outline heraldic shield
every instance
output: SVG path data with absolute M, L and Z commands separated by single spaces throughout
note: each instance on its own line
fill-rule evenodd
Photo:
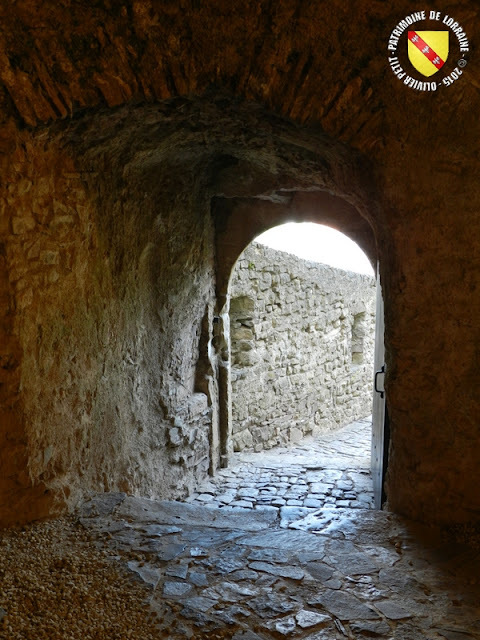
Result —
M 408 31 L 408 58 L 416 70 L 426 77 L 430 77 L 443 67 L 447 59 L 449 51 L 449 31 Z

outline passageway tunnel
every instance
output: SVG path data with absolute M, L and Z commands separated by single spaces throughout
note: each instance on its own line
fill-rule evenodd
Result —
M 415 356 L 415 368 L 405 353 L 416 353 L 434 333 L 422 331 L 412 306 L 424 301 L 407 289 L 411 244 L 397 238 L 400 218 L 393 218 L 378 181 L 379 166 L 362 153 L 317 129 L 295 124 L 250 101 L 212 94 L 201 98 L 177 98 L 157 103 L 129 105 L 87 113 L 40 128 L 17 133 L 17 156 L 8 169 L 4 198 L 12 215 L 6 234 L 4 296 L 9 310 L 3 323 L 5 359 L 2 407 L 4 475 L 0 489 L 3 524 L 49 516 L 72 508 L 90 490 L 113 490 L 164 498 L 185 496 L 198 481 L 217 468 L 228 453 L 224 439 L 226 371 L 220 324 L 231 268 L 250 240 L 269 227 L 287 220 L 308 220 L 327 224 L 346 233 L 363 248 L 375 266 L 378 260 L 385 301 L 386 382 L 392 429 L 390 474 L 387 480 L 390 507 L 420 519 L 466 518 L 472 507 L 456 499 L 445 512 L 438 507 L 440 496 L 423 470 L 437 467 L 437 448 L 417 443 L 430 422 L 405 421 L 405 416 L 428 412 L 426 395 L 418 390 L 431 379 L 431 367 Z M 440 478 L 448 484 L 454 475 L 460 492 L 459 476 L 470 459 L 467 454 L 459 467 L 450 465 Z M 451 500 L 452 492 L 441 492 L 442 500 Z M 465 425 L 454 438 L 466 438 Z
M 33 136 L 24 171 L 33 171 L 27 190 L 19 183 L 18 199 L 38 207 L 51 180 L 57 185 L 52 205 L 24 220 L 17 214 L 10 255 L 24 262 L 24 271 L 32 278 L 39 260 L 45 270 L 36 289 L 19 288 L 17 295 L 23 317 L 17 319 L 15 334 L 24 359 L 15 372 L 22 385 L 22 412 L 11 410 L 9 422 L 12 441 L 18 442 L 24 457 L 10 458 L 8 477 L 14 485 L 26 464 L 30 479 L 17 487 L 18 507 L 4 517 L 6 521 L 31 508 L 33 514 L 51 513 L 75 503 L 86 489 L 120 489 L 155 496 L 176 497 L 218 466 L 226 452 L 222 437 L 224 367 L 215 316 L 220 316 L 232 266 L 248 242 L 267 227 L 287 219 L 317 220 L 346 231 L 376 262 L 378 250 L 372 227 L 377 211 L 364 161 L 341 144 L 334 145 L 322 134 L 312 134 L 247 102 L 241 104 L 224 97 L 173 101 L 158 105 L 131 106 L 53 125 L 51 141 L 45 144 L 42 132 Z M 28 257 L 22 248 L 26 231 L 32 248 Z M 8 482 L 4 487 L 5 504 L 10 504 Z M 42 225 L 48 225 L 49 235 L 42 234 Z
M 437 637 L 478 636 L 478 561 L 462 547 L 424 541 L 437 524 L 462 541 L 478 540 L 480 521 L 480 466 L 478 418 L 480 414 L 480 225 L 478 83 L 475 61 L 458 50 L 459 38 L 441 12 L 461 26 L 474 54 L 480 7 L 472 0 L 437 0 L 438 10 L 416 24 L 419 30 L 442 29 L 453 48 L 437 77 L 447 80 L 456 64 L 463 70 L 449 86 L 439 81 L 439 91 L 421 91 L 398 78 L 388 50 L 390 33 L 412 9 L 408 0 L 221 2 L 217 0 L 21 1 L 0 3 L 0 527 L 23 526 L 2 533 L 3 600 L 0 604 L 0 631 L 13 635 L 102 633 L 150 637 L 143 604 L 158 606 L 162 634 L 174 638 L 196 637 L 200 620 L 203 635 L 212 637 L 227 624 L 231 637 L 295 634 Z M 296 528 L 279 527 L 278 512 L 226 515 L 186 503 L 199 483 L 228 471 L 228 351 L 222 331 L 231 268 L 244 248 L 263 230 L 288 220 L 321 222 L 344 232 L 365 250 L 380 279 L 385 310 L 385 386 L 391 441 L 386 487 L 389 513 L 358 508 L 327 522 L 323 512 Z M 398 65 L 416 73 L 408 58 L 408 32 L 398 34 Z M 142 595 L 128 580 L 117 598 L 126 569 L 152 581 Z M 225 586 L 230 559 L 247 589 Z M 26 523 L 74 513 L 85 518 L 64 518 L 23 527 Z M 90 534 L 110 546 L 98 553 Z M 178 606 L 191 597 L 196 611 Z M 128 612 L 119 631 L 119 610 Z M 112 575 L 112 557 L 121 571 Z
M 87 490 L 121 490 L 166 498 L 184 495 L 209 471 L 214 472 L 229 452 L 222 424 L 228 424 L 226 395 L 228 376 L 220 322 L 232 266 L 249 242 L 268 227 L 289 220 L 317 221 L 337 228 L 356 241 L 375 265 L 378 259 L 384 288 L 388 371 L 400 385 L 390 339 L 394 298 L 390 289 L 393 260 L 377 188 L 367 158 L 324 135 L 273 116 L 253 103 L 212 97 L 175 100 L 157 105 L 133 105 L 52 125 L 47 143 L 42 132 L 29 134 L 29 153 L 20 157 L 22 179 L 12 175 L 18 205 L 9 247 L 9 264 L 26 273 L 23 279 L 9 285 L 23 314 L 14 316 L 10 341 L 21 355 L 21 365 L 11 368 L 10 400 L 3 402 L 7 432 L 3 454 L 8 463 L 2 493 L 5 523 L 55 513 L 75 504 Z M 394 434 L 389 498 L 394 509 L 413 500 L 400 478 Z M 393 424 L 399 395 L 390 396 Z M 14 404 L 18 387 L 21 382 L 21 403 Z M 55 184 L 55 198 L 44 189 Z M 17 494 L 14 508 L 9 492 Z M 11 445 L 19 454 L 11 457 Z

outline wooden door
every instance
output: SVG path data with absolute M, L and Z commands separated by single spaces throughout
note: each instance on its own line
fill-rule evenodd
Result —
M 384 386 L 385 359 L 384 342 L 384 309 L 382 292 L 380 282 L 379 269 L 377 264 L 376 316 L 375 352 L 374 361 L 374 380 L 372 437 L 371 452 L 371 466 L 375 504 L 375 508 L 380 509 L 385 501 L 384 482 L 388 459 L 388 447 L 389 443 L 388 418 L 386 408 Z

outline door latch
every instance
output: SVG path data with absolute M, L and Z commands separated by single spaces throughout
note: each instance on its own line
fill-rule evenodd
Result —
M 385 372 L 385 364 L 384 364 L 381 369 L 375 372 L 374 383 L 374 388 L 375 392 L 379 393 L 381 398 L 383 399 L 385 394 L 384 390 L 382 390 L 378 389 L 377 384 L 377 379 L 380 374 L 384 374 Z

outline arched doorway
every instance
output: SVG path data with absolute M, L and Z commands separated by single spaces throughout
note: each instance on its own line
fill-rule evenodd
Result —
M 313 223 L 291 223 L 276 227 L 258 237 L 241 255 L 232 272 L 229 288 L 231 389 L 232 393 L 232 434 L 234 452 L 249 449 L 259 451 L 298 442 L 307 436 L 324 434 L 371 415 L 375 318 L 375 282 L 371 265 L 356 244 L 339 232 Z M 331 264 L 349 266 L 357 272 L 336 267 Z M 357 262 L 352 261 L 356 250 Z
M 287 220 L 306 221 L 313 221 L 326 224 L 342 231 L 348 236 L 353 237 L 366 253 L 378 271 L 375 237 L 369 224 L 354 207 L 341 198 L 322 192 L 297 192 L 289 200 L 288 204 L 254 199 L 236 201 L 219 199 L 214 204 L 214 214 L 216 225 L 218 319 L 217 336 L 221 336 L 222 351 L 219 370 L 220 434 L 221 466 L 227 466 L 229 456 L 232 451 L 232 420 L 229 319 L 229 307 L 228 284 L 232 268 L 241 253 L 253 238 L 260 233 Z M 382 493 L 385 470 L 384 464 L 383 416 L 382 423 L 375 428 L 372 443 L 373 462 L 372 469 L 379 480 L 376 484 L 376 504 L 379 508 L 383 501 Z M 379 328 L 382 333 L 378 340 L 383 349 L 383 324 Z M 382 392 L 380 405 L 384 408 L 384 396 Z M 383 415 L 377 406 L 376 411 L 378 415 Z M 379 309 L 383 317 L 383 306 Z

